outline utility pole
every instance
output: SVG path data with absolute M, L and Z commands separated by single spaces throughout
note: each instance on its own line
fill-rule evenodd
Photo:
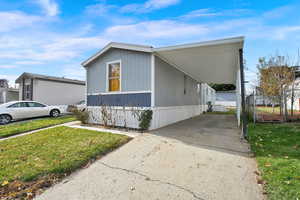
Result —
M 247 124 L 246 108 L 245 101 L 245 86 L 244 69 L 243 52 L 243 48 L 239 49 L 239 56 L 240 70 L 241 92 L 242 116 L 242 125 L 243 137 L 246 138 L 247 138 L 248 135 Z

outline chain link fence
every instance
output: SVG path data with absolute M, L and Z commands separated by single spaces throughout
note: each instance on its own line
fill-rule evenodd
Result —
M 254 93 L 246 97 L 246 113 L 247 111 L 249 121 L 256 122 L 283 122 L 300 121 L 300 89 L 295 89 L 291 90 L 285 90 L 281 98 L 271 97 L 266 96 L 262 95 L 257 95 Z

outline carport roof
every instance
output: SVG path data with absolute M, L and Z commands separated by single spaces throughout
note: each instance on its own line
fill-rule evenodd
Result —
M 116 43 L 114 42 L 110 43 L 97 53 L 81 64 L 85 67 L 104 53 L 111 48 L 115 48 L 132 50 L 153 53 L 160 58 L 174 67 L 190 76 L 199 82 L 214 83 L 231 83 L 235 84 L 239 60 L 239 49 L 243 49 L 244 40 L 244 36 L 235 37 L 216 40 L 171 46 L 156 48 L 149 46 L 137 45 L 121 43 Z

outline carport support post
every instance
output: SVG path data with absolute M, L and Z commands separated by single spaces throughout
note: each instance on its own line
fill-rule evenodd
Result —
M 242 128 L 243 138 L 247 138 L 248 134 L 247 129 L 247 120 L 245 104 L 245 87 L 244 70 L 243 53 L 243 49 L 239 49 L 239 54 L 240 72 L 241 90 L 241 97 L 242 115 Z

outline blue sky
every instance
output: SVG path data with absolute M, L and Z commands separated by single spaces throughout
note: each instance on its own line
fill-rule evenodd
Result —
M 300 1 L 292 0 L 254 0 L 250 1 L 238 0 L 219 0 L 211 1 L 189 0 L 141 0 L 137 1 L 113 0 L 86 0 L 82 1 L 66 0 L 0 0 L 0 78 L 7 78 L 12 85 L 15 79 L 24 71 L 80 79 L 84 79 L 84 71 L 80 63 L 104 46 L 108 42 L 115 41 L 151 45 L 155 47 L 215 39 L 242 35 L 246 37 L 245 48 L 245 57 L 247 64 L 246 76 L 252 85 L 255 81 L 255 73 L 258 57 L 274 55 L 276 53 L 289 56 L 291 61 L 295 62 L 298 48 L 300 47 Z

